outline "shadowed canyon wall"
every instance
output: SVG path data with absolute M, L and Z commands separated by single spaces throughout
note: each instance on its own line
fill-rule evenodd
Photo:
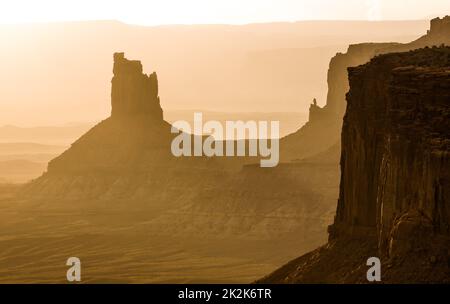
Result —
M 430 30 L 423 36 L 416 40 L 406 44 L 396 43 L 365 43 L 350 45 L 346 53 L 338 53 L 330 61 L 327 78 L 328 86 L 326 105 L 323 107 L 313 104 L 311 105 L 309 121 L 295 133 L 289 135 L 284 138 L 281 145 L 282 149 L 282 158 L 286 160 L 297 159 L 311 156 L 325 150 L 338 142 L 341 134 L 342 120 L 346 107 L 346 94 L 349 90 L 349 86 L 347 68 L 357 66 L 365 63 L 375 56 L 381 54 L 397 52 L 402 52 L 428 46 L 435 46 L 443 44 L 450 45 L 450 16 L 432 19 L 430 23 Z M 283 150 L 283 146 L 289 147 Z
M 376 56 L 367 64 L 349 69 L 350 90 L 347 96 L 347 107 L 342 130 L 341 172 L 340 191 L 335 222 L 329 229 L 330 236 L 328 244 L 291 262 L 260 282 L 337 282 L 344 283 L 367 282 L 365 263 L 370 256 L 380 257 L 382 264 L 382 282 L 450 282 L 450 254 L 448 250 L 450 243 L 450 215 L 449 211 L 450 167 L 450 115 L 450 47 L 433 47 L 413 51 Z
M 310 121 L 298 132 L 282 140 L 281 152 L 284 162 L 275 168 L 260 168 L 255 159 L 243 158 L 226 159 L 201 157 L 175 158 L 169 150 L 174 135 L 170 133 L 170 124 L 163 120 L 156 74 L 144 75 L 141 62 L 126 59 L 123 53 L 115 53 L 111 94 L 111 116 L 93 127 L 62 154 L 50 162 L 47 172 L 21 189 L 17 199 L 20 204 L 2 204 L 0 244 L 11 249 L 0 253 L 0 260 L 4 263 L 0 277 L 15 282 L 26 282 L 31 268 L 37 281 L 50 282 L 64 280 L 55 265 L 75 251 L 89 261 L 85 279 L 91 282 L 108 280 L 126 282 L 242 282 L 252 280 L 296 255 L 326 242 L 326 226 L 333 220 L 338 189 L 338 156 L 341 150 L 339 139 L 346 91 L 346 70 L 348 66 L 364 63 L 383 49 L 397 44 L 350 46 L 347 55 L 337 55 L 330 65 L 329 99 L 325 107 L 311 106 Z M 385 219 L 372 198 L 367 206 L 361 203 L 358 191 L 364 190 L 371 195 L 380 191 L 372 188 L 377 172 L 367 172 L 357 167 L 367 168 L 367 156 L 378 157 L 379 143 L 387 141 L 384 137 L 375 143 L 375 153 L 365 146 L 370 139 L 358 141 L 350 135 L 351 140 L 342 142 L 343 160 L 349 147 L 359 147 L 345 162 L 345 176 L 359 174 L 373 182 L 365 188 L 362 180 L 360 187 L 345 186 L 346 178 L 342 178 L 340 199 L 335 225 L 330 228 L 331 242 L 349 236 L 354 237 L 361 231 L 374 236 L 369 249 L 387 248 L 388 253 L 401 251 L 409 244 L 397 230 L 418 226 L 435 227 L 428 222 L 443 218 L 442 227 L 447 224 L 445 204 L 438 204 L 436 216 L 430 220 L 419 211 L 409 212 L 391 188 L 381 196 L 386 198 L 382 205 L 388 208 Z M 418 76 L 431 78 L 441 67 L 429 63 L 433 55 L 424 57 L 422 66 L 432 72 Z M 369 120 L 361 123 L 355 133 L 361 137 L 371 133 L 376 126 Z M 386 165 L 382 174 L 388 179 L 395 175 L 406 176 L 405 167 L 397 171 Z M 443 181 L 436 182 L 434 196 L 446 198 L 444 175 Z M 446 26 L 435 26 L 428 36 L 439 37 L 426 43 L 435 43 L 449 36 L 433 34 Z M 402 151 L 382 154 L 393 163 L 400 162 Z M 349 243 L 342 260 L 359 252 L 355 244 Z M 430 176 L 444 171 L 433 161 L 426 171 Z M 425 111 L 415 104 L 419 114 L 432 117 L 442 109 Z M 405 94 L 414 89 L 402 84 L 406 80 L 400 77 L 397 85 L 399 93 L 406 86 Z M 385 95 L 391 94 L 383 81 L 376 88 Z M 369 80 L 362 88 L 361 98 L 370 94 L 365 89 L 372 84 Z M 154 262 L 165 256 L 171 256 L 168 264 Z M 25 216 L 21 218 L 14 217 L 16 205 Z M 425 90 L 417 95 L 419 99 L 432 91 Z M 39 255 L 29 261 L 29 252 Z M 397 220 L 398 211 L 402 213 L 402 221 Z M 403 221 L 413 225 L 397 225 Z M 416 194 L 426 201 L 426 195 Z M 401 65 L 404 73 L 410 71 Z M 349 164 L 356 162 L 356 169 Z M 436 94 L 442 91 L 432 88 Z M 287 280 L 295 281 L 295 275 Z M 164 273 L 159 278 L 155 273 Z
M 348 106 L 342 133 L 341 179 L 340 194 L 335 224 L 336 230 L 360 227 L 373 228 L 378 236 L 381 248 L 393 247 L 415 237 L 414 230 L 421 228 L 428 229 L 429 238 L 433 233 L 450 235 L 450 211 L 448 205 L 450 184 L 449 173 L 450 147 L 449 143 L 450 117 L 449 105 L 450 97 L 450 48 L 433 48 L 413 52 L 377 57 L 369 64 L 348 70 L 351 90 L 348 94 Z
M 158 94 L 158 83 L 157 76 L 155 72 L 149 75 L 143 74 L 143 70 L 141 62 L 136 60 L 129 61 L 124 57 L 124 53 L 114 53 L 114 65 L 113 70 L 114 76 L 112 80 L 111 99 L 111 117 L 132 117 L 136 118 L 139 115 L 151 116 L 153 120 L 162 121 L 163 115 Z
M 306 252 L 326 242 L 326 228 L 332 221 L 335 211 L 335 201 L 338 191 L 338 163 L 333 154 L 280 165 L 274 168 L 261 168 L 258 159 L 247 157 L 174 157 L 169 146 L 173 138 L 170 124 L 162 119 L 156 74 L 144 75 L 140 61 L 127 60 L 123 53 L 115 53 L 111 93 L 112 115 L 98 124 L 72 144 L 70 148 L 50 162 L 46 173 L 24 186 L 15 198 L 21 204 L 14 204 L 10 200 L 0 205 L 1 235 L 12 238 L 0 244 L 15 249 L 0 254 L 8 262 L 13 251 L 15 257 L 27 259 L 30 255 L 16 246 L 24 243 L 23 238 L 31 238 L 40 242 L 26 242 L 26 246 L 40 257 L 29 263 L 4 263 L 0 277 L 10 282 L 29 282 L 28 271 L 37 271 L 42 264 L 53 270 L 39 272 L 36 278 L 39 282 L 58 282 L 63 279 L 55 267 L 68 251 L 73 251 L 92 262 L 84 276 L 85 280 L 93 282 L 115 281 L 128 282 L 246 282 L 253 280 L 301 252 Z M 8 212 L 16 212 L 19 207 L 21 214 L 32 214 L 20 224 L 21 218 L 10 217 Z M 134 271 L 128 269 L 137 263 L 147 266 Z M 120 261 L 126 252 L 134 252 L 126 262 Z M 282 252 L 278 250 L 284 242 L 292 245 Z M 95 251 L 86 238 L 95 237 Z M 54 239 L 65 248 L 47 244 Z M 166 256 L 169 262 L 156 263 L 162 256 Z M 161 268 L 163 273 L 155 276 L 154 272 Z M 48 257 L 42 263 L 42 256 Z M 10 231 L 18 231 L 13 236 Z

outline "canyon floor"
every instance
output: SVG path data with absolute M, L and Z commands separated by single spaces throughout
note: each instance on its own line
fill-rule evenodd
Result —
M 226 224 L 203 229 L 208 223 L 198 219 L 194 222 L 199 228 L 185 227 L 187 220 L 173 221 L 164 206 L 145 207 L 131 211 L 133 206 L 125 205 L 119 201 L 109 201 L 106 205 L 92 204 L 92 202 L 70 202 L 72 208 L 67 206 L 68 202 L 21 201 L 15 198 L 15 193 L 20 190 L 20 186 L 2 185 L 0 191 L 0 283 L 64 283 L 66 279 L 66 272 L 69 267 L 65 265 L 68 258 L 74 256 L 80 258 L 82 265 L 82 282 L 89 283 L 125 282 L 130 283 L 242 283 L 251 282 L 267 274 L 299 254 L 312 249 L 325 242 L 325 232 L 321 238 L 299 238 L 296 229 L 277 238 L 258 237 L 258 233 L 253 233 L 253 237 L 241 236 L 236 232 L 225 231 Z M 240 221 L 235 215 L 230 221 Z

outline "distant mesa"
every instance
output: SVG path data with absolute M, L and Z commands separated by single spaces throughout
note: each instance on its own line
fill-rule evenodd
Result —
M 446 16 L 442 18 L 442 19 L 438 17 L 431 20 L 430 29 L 427 33 L 427 34 L 432 35 L 444 35 L 450 31 L 450 16 Z
M 313 103 L 310 108 L 309 115 L 309 121 L 301 128 L 296 132 L 285 137 L 280 143 L 281 151 L 281 158 L 285 160 L 299 159 L 311 156 L 325 151 L 334 145 L 339 142 L 342 126 L 342 122 L 347 106 L 346 95 L 349 90 L 348 71 L 348 67 L 355 67 L 366 63 L 376 56 L 389 53 L 400 52 L 404 52 L 421 48 L 426 47 L 445 45 L 450 45 L 450 16 L 431 20 L 430 25 L 430 30 L 423 36 L 414 41 L 405 44 L 392 42 L 384 43 L 363 43 L 350 45 L 346 53 L 337 53 L 330 61 L 327 79 L 328 85 L 328 90 L 326 104 L 323 108 Z

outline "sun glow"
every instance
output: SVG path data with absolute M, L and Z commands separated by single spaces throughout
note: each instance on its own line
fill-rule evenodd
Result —
M 259 22 L 308 20 L 356 20 L 409 19 L 425 19 L 433 15 L 443 15 L 450 12 L 447 0 L 398 0 L 394 1 L 380 0 L 348 0 L 344 1 L 326 0 L 126 0 L 0 0 L 0 24 L 90 20 L 117 20 L 133 24 L 151 25 L 166 24 L 215 24 L 219 23 L 236 24 Z
M 62 0 L 42 0 L 38 1 L 16 0 L 14 1 L 2 1 L 2 6 L 0 12 L 0 23 L 47 22 L 85 20 L 117 20 L 133 24 L 154 25 L 163 24 L 228 23 L 235 24 L 251 22 L 259 22 L 281 20 L 285 21 L 303 19 L 309 17 L 304 14 L 305 10 L 293 11 L 286 9 L 287 4 L 296 1 L 251 0 L 247 1 L 235 0 L 188 0 L 130 0 L 126 1 L 120 0 Z

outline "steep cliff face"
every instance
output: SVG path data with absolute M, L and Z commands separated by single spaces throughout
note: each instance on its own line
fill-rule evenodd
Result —
M 362 43 L 364 44 L 350 45 L 346 53 L 339 53 L 334 57 L 330 61 L 327 79 L 328 85 L 327 103 L 324 110 L 333 113 L 334 119 L 341 120 L 345 112 L 346 106 L 345 96 L 349 89 L 347 67 L 354 67 L 366 63 L 375 55 L 376 51 L 382 48 L 391 48 L 397 45 L 397 43 Z
M 395 43 L 365 43 L 350 45 L 346 53 L 338 53 L 330 61 L 327 79 L 328 85 L 328 89 L 326 105 L 323 108 L 313 107 L 309 120 L 300 130 L 284 138 L 281 143 L 282 155 L 282 159 L 289 160 L 312 156 L 316 153 L 322 152 L 338 142 L 341 132 L 342 120 L 346 107 L 346 97 L 349 87 L 347 68 L 354 67 L 365 63 L 375 56 L 388 53 L 403 52 L 429 46 L 450 45 L 450 16 L 433 19 L 430 23 L 430 29 L 427 34 L 414 41 L 405 44 Z
M 405 44 L 397 43 L 365 43 L 350 45 L 346 53 L 339 53 L 331 59 L 328 74 L 328 89 L 327 102 L 325 109 L 334 113 L 338 119 L 342 119 L 346 108 L 346 95 L 349 89 L 347 68 L 354 67 L 365 63 L 375 56 L 388 53 L 403 52 L 428 46 L 450 45 L 450 15 L 442 18 L 436 18 L 430 21 L 430 29 L 427 34 L 414 41 Z
M 115 53 L 111 93 L 112 115 L 89 131 L 78 140 L 64 153 L 50 162 L 47 172 L 41 177 L 28 184 L 21 193 L 24 198 L 40 201 L 50 209 L 56 205 L 73 206 L 75 210 L 84 210 L 108 204 L 109 211 L 129 209 L 158 217 L 147 224 L 159 234 L 184 237 L 217 235 L 223 237 L 269 240 L 296 239 L 299 232 L 305 237 L 286 252 L 292 253 L 296 249 L 305 252 L 326 241 L 326 227 L 332 222 L 335 211 L 335 198 L 338 192 L 338 160 L 327 155 L 300 162 L 281 164 L 274 168 L 260 168 L 258 159 L 249 157 L 178 157 L 172 155 L 170 145 L 174 135 L 170 131 L 170 125 L 163 120 L 158 94 L 156 76 L 143 75 L 141 62 L 127 60 L 122 53 Z
M 334 57 L 330 61 L 327 79 L 328 85 L 327 104 L 322 108 L 312 103 L 309 114 L 309 121 L 298 131 L 283 138 L 280 145 L 281 149 L 281 156 L 283 160 L 288 161 L 310 157 L 318 153 L 322 153 L 339 142 L 342 125 L 342 120 L 346 106 L 345 96 L 349 89 L 347 68 L 360 65 L 370 60 L 380 48 L 388 48 L 398 45 L 395 43 L 363 43 L 365 44 L 350 45 L 346 54 L 339 53 Z
M 124 57 L 124 53 L 114 53 L 114 65 L 113 70 L 114 76 L 112 80 L 111 99 L 112 108 L 111 115 L 112 118 L 136 117 L 141 115 L 146 116 L 154 120 L 159 121 L 163 121 L 163 114 L 158 94 L 158 83 L 157 76 L 155 72 L 149 75 L 143 74 L 142 63 L 136 60 L 129 60 Z
M 347 96 L 348 103 L 342 131 L 341 172 L 340 192 L 335 223 L 329 229 L 330 237 L 327 245 L 288 264 L 268 277 L 263 282 L 366 282 L 366 262 L 369 257 L 376 256 L 382 259 L 382 282 L 450 282 L 450 214 L 449 210 L 450 192 L 450 57 L 450 47 L 434 47 L 414 51 L 377 56 L 365 65 L 349 69 L 350 90 Z
M 353 229 L 357 227 L 371 227 L 376 230 L 381 248 L 388 248 L 393 251 L 398 238 L 411 237 L 405 229 L 412 229 L 427 223 L 426 229 L 433 227 L 432 231 L 450 236 L 450 211 L 448 206 L 450 183 L 449 177 L 450 145 L 449 135 L 450 125 L 450 53 L 448 48 L 437 48 L 377 57 L 369 65 L 348 69 L 351 89 L 347 96 L 348 104 L 342 132 L 341 183 L 335 228 Z
M 158 85 L 156 72 L 149 75 L 143 74 L 141 62 L 126 59 L 123 53 L 115 53 L 111 93 L 111 100 L 112 108 L 110 117 L 101 122 L 90 130 L 74 143 L 69 149 L 49 163 L 46 175 L 61 174 L 69 176 L 73 174 L 83 174 L 87 172 L 106 173 L 114 173 L 133 170 L 133 168 L 144 168 L 155 164 L 159 160 L 168 158 L 166 151 L 170 148 L 171 137 L 169 124 L 163 120 L 163 114 L 158 95 Z M 41 183 L 42 179 L 31 184 L 31 186 Z

